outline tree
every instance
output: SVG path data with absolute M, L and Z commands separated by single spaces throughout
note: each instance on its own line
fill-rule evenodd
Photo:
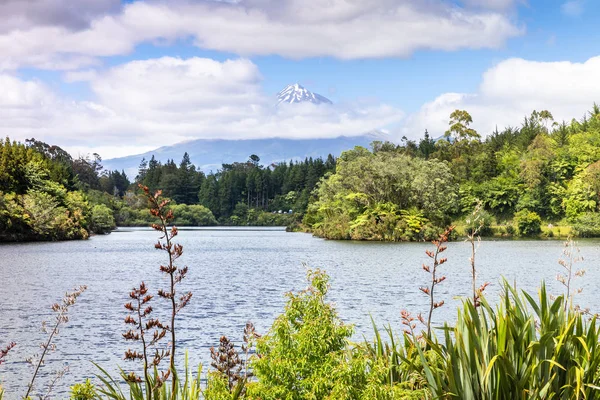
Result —
M 253 154 L 249 156 L 249 162 L 256 167 L 258 167 L 260 161 L 260 157 L 254 154 Z
M 429 134 L 427 130 L 425 130 L 424 137 L 420 141 L 418 147 L 418 151 L 421 156 L 427 160 L 430 156 L 435 150 L 435 140 L 431 139 Z
M 473 121 L 471 115 L 467 111 L 461 110 L 455 110 L 450 116 L 449 128 L 444 135 L 448 140 L 452 138 L 455 142 L 476 140 L 481 138 L 480 134 L 469 126 Z
M 97 234 L 103 234 L 110 233 L 116 226 L 114 218 L 112 212 L 112 210 L 105 205 L 101 204 L 99 205 L 95 205 L 92 209 L 92 213 L 90 226 L 92 231 Z
M 99 173 L 102 169 L 101 158 L 97 153 L 93 153 L 93 158 L 90 159 L 89 155 L 81 156 L 77 159 L 73 161 L 73 171 L 76 176 L 80 186 L 84 189 L 100 189 Z
M 138 173 L 135 179 L 137 183 L 138 182 L 144 182 L 148 169 L 148 163 L 145 158 L 142 158 L 138 168 Z

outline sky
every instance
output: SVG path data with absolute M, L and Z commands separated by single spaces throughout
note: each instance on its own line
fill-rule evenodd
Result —
M 516 126 L 534 109 L 551 111 L 557 121 L 581 118 L 600 97 L 600 0 L 177 0 L 163 1 L 77 0 L 0 0 L 0 136 L 22 141 L 32 137 L 62 147 L 76 155 L 96 152 L 106 159 L 140 153 L 183 141 L 201 138 L 240 139 L 277 137 L 300 138 L 351 136 L 378 130 L 388 133 L 391 140 L 421 138 L 426 128 L 434 138 L 445 132 L 451 111 L 465 108 L 473 117 L 473 127 L 485 136 L 497 127 Z M 331 99 L 334 105 L 303 104 L 275 106 L 277 92 L 294 82 Z

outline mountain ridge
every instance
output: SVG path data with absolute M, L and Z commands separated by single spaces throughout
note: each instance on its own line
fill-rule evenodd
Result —
M 225 139 L 197 139 L 178 143 L 171 146 L 163 146 L 149 152 L 123 157 L 103 160 L 104 168 L 108 170 L 124 170 L 130 178 L 134 178 L 140 163 L 144 157 L 147 161 L 154 155 L 158 161 L 165 162 L 171 159 L 178 163 L 187 151 L 193 164 L 206 173 L 220 169 L 223 164 L 246 161 L 250 155 L 255 154 L 261 158 L 261 164 L 265 165 L 292 160 L 296 161 L 310 157 L 326 157 L 331 154 L 337 157 L 344 151 L 358 146 L 369 147 L 370 143 L 377 140 L 385 141 L 390 139 L 386 134 L 376 131 L 358 136 L 342 136 L 334 138 L 295 139 L 279 138 L 231 140 Z

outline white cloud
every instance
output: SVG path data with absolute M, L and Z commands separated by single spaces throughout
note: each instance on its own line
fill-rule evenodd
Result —
M 357 135 L 398 122 L 402 117 L 401 111 L 385 105 L 375 104 L 320 105 L 306 104 L 275 107 L 273 98 L 264 94 L 261 88 L 261 75 L 255 64 L 245 59 L 230 60 L 222 62 L 199 58 L 181 59 L 163 56 L 163 58 L 131 62 L 102 72 L 82 73 L 85 78 L 90 80 L 90 87 L 95 97 L 94 101 L 76 102 L 59 97 L 43 84 L 36 81 L 24 81 L 9 75 L 0 75 L 0 86 L 4 88 L 0 93 L 0 135 L 22 140 L 31 137 L 59 145 L 69 143 L 68 150 L 98 152 L 105 158 L 134 154 L 184 140 L 199 138 L 256 138 L 279 137 L 295 138 L 348 136 Z
M 549 109 L 558 121 L 579 117 L 596 101 L 600 101 L 600 55 L 583 63 L 561 62 L 537 62 L 520 59 L 508 59 L 491 68 L 483 74 L 479 89 L 473 93 L 444 93 L 402 121 L 403 113 L 398 109 L 380 104 L 346 104 L 333 106 L 305 104 L 273 107 L 274 99 L 262 92 L 261 75 L 256 65 L 245 58 L 221 62 L 198 58 L 182 59 L 167 57 L 142 61 L 134 61 L 102 72 L 84 73 L 95 99 L 87 102 L 68 100 L 57 95 L 43 83 L 35 80 L 23 80 L 7 74 L 0 75 L 0 135 L 18 139 L 33 137 L 52 143 L 69 145 L 69 150 L 96 151 L 106 158 L 147 151 L 163 145 L 196 138 L 334 137 L 341 135 L 356 135 L 402 123 L 399 134 L 417 139 L 427 128 L 433 136 L 439 136 L 447 129 L 448 117 L 454 109 L 467 109 L 473 117 L 475 129 L 485 136 L 497 127 L 516 126 L 533 110 Z
M 73 0 L 2 0 L 0 3 L 0 14 L 2 17 L 2 23 L 0 26 L 0 32 L 9 32 L 13 30 L 19 30 L 28 29 L 34 26 L 62 26 L 74 29 L 82 29 L 88 27 L 91 20 L 100 16 L 112 13 L 118 12 L 120 8 L 120 0 L 77 0 L 75 7 Z
M 241 0 L 237 2 L 202 0 L 191 2 L 178 0 L 167 3 L 136 2 L 124 6 L 118 13 L 96 12 L 80 27 L 74 23 L 31 20 L 27 19 L 16 23 L 17 28 L 0 33 L 0 69 L 12 69 L 27 66 L 49 69 L 74 69 L 94 64 L 97 58 L 130 53 L 141 42 L 192 38 L 198 47 L 247 55 L 262 55 L 275 54 L 295 59 L 308 57 L 329 56 L 344 59 L 390 57 L 405 57 L 420 49 L 430 49 L 450 51 L 466 48 L 493 48 L 502 46 L 507 39 L 523 33 L 505 13 L 493 9 L 508 4 L 509 0 L 468 0 L 479 5 L 486 4 L 485 9 L 459 8 L 447 0 L 431 0 L 424 2 L 404 0 L 268 0 Z M 109 0 L 86 0 L 92 3 L 113 3 Z M 48 3 L 62 0 L 42 0 Z
M 565 2 L 561 6 L 561 11 L 566 15 L 572 17 L 577 17 L 583 14 L 584 8 L 584 0 L 570 0 Z
M 509 8 L 513 6 L 518 0 L 462 0 L 467 5 L 473 7 L 478 7 L 490 9 L 500 10 L 504 10 Z
M 79 82 L 84 82 L 94 80 L 97 76 L 97 71 L 93 69 L 86 69 L 88 70 L 67 71 L 63 76 L 63 80 L 68 83 Z
M 528 115 L 534 110 L 548 109 L 557 121 L 569 121 L 573 118 L 580 118 L 596 102 L 600 102 L 600 56 L 589 59 L 583 63 L 561 62 L 537 62 L 520 59 L 507 59 L 484 73 L 479 89 L 476 93 L 447 93 L 441 95 L 431 102 L 423 105 L 418 112 L 408 117 L 400 133 L 411 138 L 420 138 L 426 128 L 434 136 L 440 136 L 446 130 L 450 113 L 456 109 L 465 109 L 472 115 L 475 127 L 483 136 L 491 133 L 497 126 L 501 129 L 507 126 L 519 126 L 524 116 Z

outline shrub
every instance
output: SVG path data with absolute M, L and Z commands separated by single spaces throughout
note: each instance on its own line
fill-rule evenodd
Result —
M 182 204 L 171 206 L 171 209 L 175 216 L 174 224 L 180 226 L 209 226 L 216 225 L 217 222 L 213 214 L 209 209 L 202 205 L 189 205 Z
M 506 234 L 510 236 L 511 236 L 515 235 L 516 231 L 516 230 L 514 226 L 515 225 L 509 224 L 505 226 L 506 232 Z
M 99 234 L 103 234 L 110 233 L 116 226 L 115 221 L 113 217 L 112 210 L 104 204 L 95 205 L 92 209 L 91 223 L 90 226 L 93 233 Z
M 329 287 L 327 275 L 319 271 L 308 273 L 310 287 L 302 292 L 288 294 L 288 301 L 284 313 L 276 319 L 269 333 L 257 342 L 257 352 L 261 356 L 253 361 L 252 368 L 258 381 L 249 385 L 248 392 L 250 398 L 266 400 L 273 399 L 323 399 L 330 393 L 335 385 L 333 375 L 343 362 L 343 352 L 353 331 L 352 327 L 342 322 L 333 306 L 324 301 Z
M 70 396 L 70 400 L 88 400 L 97 399 L 98 395 L 94 386 L 88 378 L 84 383 L 80 383 L 76 384 L 71 387 Z
M 574 222 L 572 227 L 574 235 L 580 237 L 600 237 L 600 213 L 587 212 L 582 214 L 575 218 Z
M 258 340 L 257 356 L 253 358 L 250 365 L 257 380 L 248 385 L 246 398 L 254 400 L 297 400 L 312 399 L 316 400 L 375 399 L 379 400 L 408 399 L 427 399 L 429 390 L 424 386 L 425 381 L 412 372 L 407 363 L 400 372 L 393 361 L 401 362 L 405 354 L 401 349 L 390 358 L 387 353 L 392 347 L 397 350 L 394 344 L 382 346 L 382 342 L 354 344 L 348 342 L 354 328 L 342 321 L 331 303 L 326 302 L 326 295 L 329 288 L 327 275 L 320 271 L 308 271 L 310 286 L 305 290 L 295 294 L 290 292 L 284 314 L 277 318 L 268 334 Z M 218 381 L 212 380 L 213 390 L 220 385 Z M 227 386 L 227 381 L 221 380 L 221 387 Z M 413 356 L 418 356 L 418 352 L 413 352 Z M 412 375 L 417 381 L 410 380 Z M 414 363 L 419 361 L 413 357 Z
M 520 236 L 533 236 L 541 233 L 541 220 L 540 216 L 536 213 L 532 211 L 526 210 L 521 210 L 515 214 L 515 218 L 514 219 L 517 226 L 517 231 Z

